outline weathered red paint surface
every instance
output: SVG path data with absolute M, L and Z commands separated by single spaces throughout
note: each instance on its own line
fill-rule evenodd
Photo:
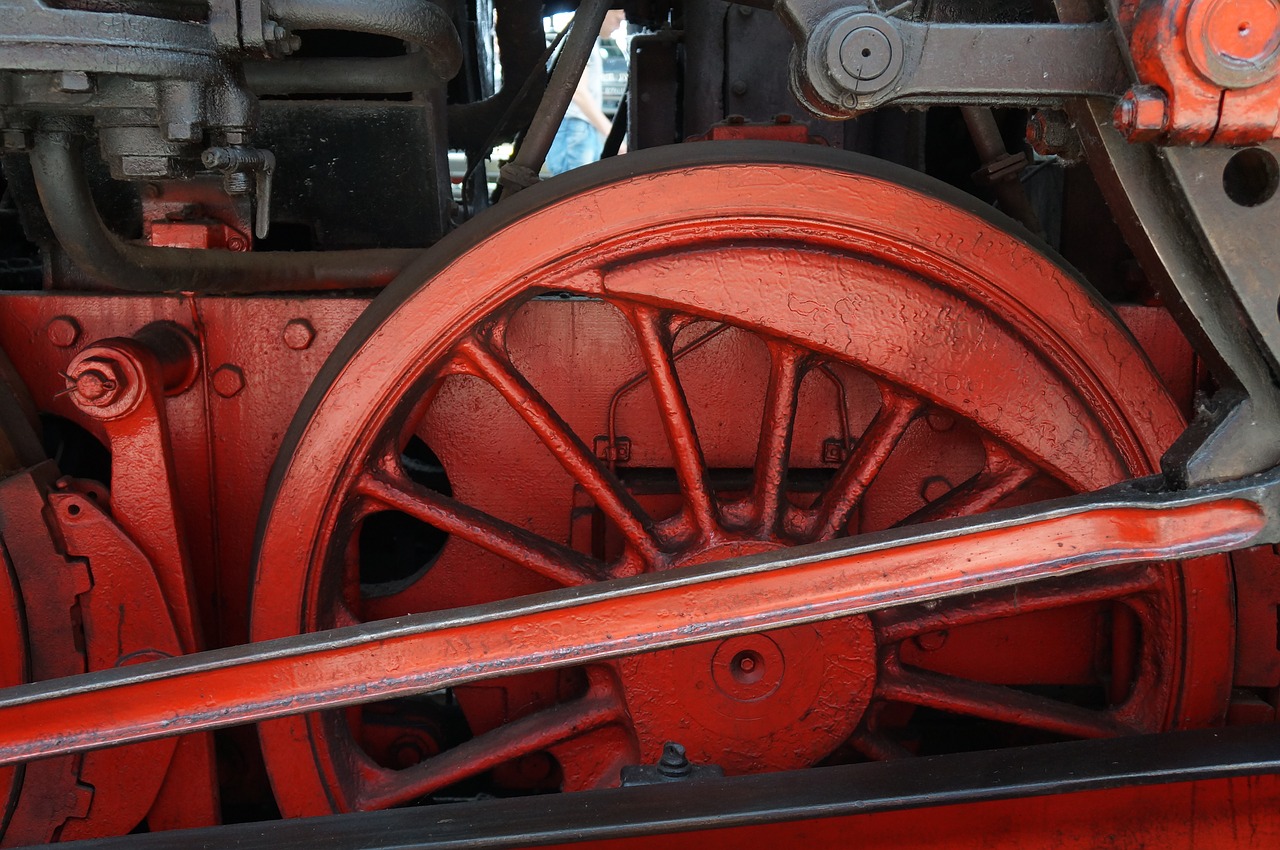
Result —
M 1175 0 L 1168 2 L 1129 0 L 1120 18 L 1130 26 L 1130 49 L 1140 85 L 1132 89 L 1116 110 L 1117 125 L 1131 140 L 1241 146 L 1269 141 L 1280 133 L 1280 9 L 1270 0 Z
M 252 637 L 264 638 L 414 612 L 439 611 L 563 586 L 698 563 L 1090 489 L 1149 471 L 1180 428 L 1194 388 L 1194 360 L 1160 309 L 1123 310 L 1160 376 L 1110 315 L 1057 266 L 971 213 L 891 182 L 808 166 L 720 164 L 597 186 L 463 248 L 429 288 L 382 301 L 362 337 L 344 346 L 328 392 L 308 403 L 309 425 L 274 490 L 254 595 Z M 1273 556 L 1262 551 L 1233 584 L 1224 558 L 1183 565 L 1137 565 L 933 608 L 918 606 L 564 670 L 535 670 L 454 689 L 472 738 L 448 737 L 416 706 L 393 703 L 271 722 L 262 728 L 268 765 L 286 815 L 395 805 L 491 769 L 495 786 L 514 792 L 609 785 L 622 765 L 651 760 L 668 737 L 734 772 L 807 765 L 830 755 L 879 758 L 911 755 L 911 718 L 928 711 L 1004 724 L 999 743 L 1028 734 L 1098 735 L 1270 717 L 1233 688 L 1275 685 Z M 247 642 L 255 537 L 269 472 L 309 384 L 368 301 L 342 298 L 202 298 L 0 294 L 0 338 L 41 410 L 76 421 L 112 449 L 111 516 L 91 547 L 131 544 L 136 554 L 110 560 L 112 580 L 125 581 L 143 553 L 156 588 L 130 596 L 160 633 L 167 613 L 184 648 Z M 157 829 L 214 817 L 214 789 L 184 738 L 159 789 L 154 775 L 95 794 L 79 756 L 29 764 L 4 837 L 10 845 L 115 831 L 139 816 Z M 64 613 L 80 596 L 92 611 L 95 562 L 54 537 L 43 512 L 54 483 L 15 479 L 0 485 L 0 517 L 14 575 L 25 602 L 26 628 L 1 637 L 30 646 L 30 670 L 0 670 L 11 681 L 72 675 L 91 667 Z M 68 375 L 96 342 L 132 338 L 153 322 L 170 322 L 192 335 L 197 353 L 189 387 L 127 345 L 113 350 L 147 378 L 141 407 L 106 421 L 66 392 Z M 448 534 L 428 568 L 381 583 L 361 579 L 360 534 L 375 513 L 414 517 Z M 942 843 L 985 830 L 994 842 L 1026 840 L 1015 817 L 1055 817 L 1038 802 L 981 817 L 925 818 Z M 499 652 L 547 652 L 558 623 L 497 629 L 483 640 Z M 703 614 L 708 606 L 668 601 L 605 610 L 595 625 Z M 429 446 L 448 480 L 448 493 L 407 476 L 402 457 L 412 437 Z M 1027 693 L 1046 686 L 1105 690 L 1104 710 Z M 110 718 L 95 709 L 32 720 L 104 731 Z M 180 687 L 152 702 L 123 702 L 124 713 L 191 706 Z M 716 610 L 740 618 L 770 589 L 744 588 Z M 388 666 L 335 659 L 349 689 Z M 1151 836 L 1184 834 L 1155 820 L 1164 803 L 1138 802 Z M 427 670 L 458 663 L 458 651 L 399 659 Z M 906 821 L 883 816 L 866 834 L 888 843 Z M 225 674 L 228 699 L 247 699 L 256 680 Z M 91 758 L 137 766 L 135 745 Z M 1001 553 L 1009 565 L 1024 563 L 1029 550 L 1015 539 Z M 264 700 L 284 693 L 274 680 L 257 683 Z M 929 562 L 946 566 L 953 554 L 942 547 Z M 1062 839 L 1086 847 L 1098 831 Z M 1189 538 L 1208 527 L 1189 517 Z M 529 300 L 547 290 L 574 296 Z
M 1148 470 L 1180 426 L 1178 413 L 1130 342 L 1060 270 L 962 210 L 876 179 L 786 165 L 724 166 L 647 175 L 586 191 L 497 231 L 438 274 L 429 287 L 379 303 L 363 343 L 353 340 L 275 492 L 280 509 L 267 524 L 255 595 L 255 637 L 494 600 L 552 587 L 702 561 L 1095 487 Z M 874 758 L 910 752 L 898 738 L 904 718 L 920 707 L 1076 734 L 1115 722 L 1150 729 L 1211 723 L 1226 711 L 1233 630 L 1222 560 L 1179 572 L 1126 573 L 1048 588 L 1043 593 L 878 624 L 876 663 L 840 661 L 846 683 L 877 680 L 872 705 L 836 704 L 814 689 L 805 737 L 783 731 L 796 699 L 734 700 L 717 682 L 716 650 L 600 665 L 594 676 L 617 679 L 628 714 L 589 731 L 565 724 L 566 706 L 592 685 L 551 671 L 456 690 L 475 738 L 456 748 L 521 761 L 535 751 L 553 754 L 565 788 L 615 783 L 617 764 L 653 756 L 665 738 L 686 739 L 698 754 L 734 750 L 733 713 L 749 710 L 760 736 L 733 770 L 812 760 L 837 716 L 863 715 L 852 745 Z M 279 801 L 289 814 L 311 814 L 366 805 L 369 786 L 393 784 L 378 748 L 359 744 L 360 719 L 315 716 L 263 724 L 263 742 Z M 386 510 L 406 513 L 451 533 L 429 570 L 390 590 L 360 586 L 357 523 Z M 1112 717 L 1030 705 L 1006 685 L 1096 683 L 1099 651 L 1120 677 L 1112 696 L 1125 707 Z M 431 447 L 448 476 L 450 495 L 412 482 L 399 458 L 412 435 Z M 802 657 L 822 640 L 798 636 L 778 645 L 784 668 L 806 681 Z M 432 789 L 430 758 L 402 776 L 398 800 Z M 583 296 L 577 300 L 526 300 L 545 290 Z M 778 656 L 757 650 L 766 672 Z M 536 783 L 515 770 L 502 781 Z

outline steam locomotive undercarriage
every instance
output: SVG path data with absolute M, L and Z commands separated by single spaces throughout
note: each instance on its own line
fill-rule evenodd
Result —
M 195 843 L 358 847 L 842 845 L 852 833 L 868 846 L 1275 846 L 1280 840 L 1280 381 L 1279 265 L 1280 3 L 1273 0 L 838 3 L 811 0 L 628 2 L 630 78 L 601 162 L 552 177 L 540 172 L 611 2 L 580 0 L 570 29 L 551 38 L 545 17 L 571 7 L 534 0 L 0 0 L 0 552 L 0 842 L 11 847 L 91 838 L 124 850 Z

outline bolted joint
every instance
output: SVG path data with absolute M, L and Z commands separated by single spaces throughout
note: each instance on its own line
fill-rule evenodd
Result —
M 116 392 L 118 385 L 108 372 L 93 368 L 89 368 L 80 373 L 74 384 L 74 391 L 79 401 L 100 406 L 108 404 L 115 400 Z
M 878 96 L 893 86 L 902 73 L 905 51 L 902 36 L 892 21 L 881 15 L 867 11 L 853 12 L 839 11 L 830 15 L 815 27 L 804 48 L 804 60 L 792 73 L 800 78 L 794 81 L 811 102 L 815 99 L 832 107 L 823 112 L 843 116 L 875 106 Z
M 1035 152 L 1042 156 L 1057 156 L 1069 163 L 1075 163 L 1081 161 L 1084 155 L 1079 136 L 1066 114 L 1062 110 L 1046 109 L 1039 109 L 1029 117 L 1026 132 L 1026 141 Z
M 1168 128 L 1169 115 L 1168 100 L 1164 92 L 1156 86 L 1141 85 L 1130 88 L 1117 104 L 1113 112 L 1113 121 L 1116 128 L 1131 142 L 1150 142 L 1159 139 Z
M 0 151 L 9 152 L 24 152 L 31 149 L 34 137 L 30 129 L 15 127 L 0 129 Z
M 238 395 L 245 388 L 245 379 L 243 371 L 237 366 L 232 364 L 223 364 L 212 373 L 212 385 L 215 392 L 222 398 L 229 399 Z
M 135 406 L 140 395 L 136 370 L 127 362 L 112 356 L 109 351 L 89 349 L 74 359 L 64 375 L 66 381 L 67 393 L 74 404 L 85 413 L 97 419 L 113 419 L 125 414 Z
M 269 53 L 278 58 L 290 55 L 301 48 L 301 38 L 293 34 L 288 28 L 273 20 L 268 19 L 263 22 L 262 29 L 263 42 L 267 47 Z
M 70 348 L 74 346 L 81 336 L 81 328 L 76 319 L 70 316 L 61 315 L 53 318 L 46 327 L 46 334 L 50 342 L 58 348 Z
M 1206 79 L 1223 88 L 1241 90 L 1264 84 L 1274 79 L 1280 70 L 1280 5 L 1273 0 L 1193 0 L 1187 9 L 1183 35 L 1186 51 L 1194 66 Z
M 662 755 L 658 763 L 657 770 L 662 776 L 670 778 L 680 778 L 689 776 L 694 768 L 687 758 L 686 750 L 681 744 L 673 742 L 665 742 Z
M 284 341 L 287 347 L 293 350 L 305 350 L 310 347 L 316 336 L 315 330 L 311 323 L 305 319 L 295 318 L 287 322 L 282 335 Z

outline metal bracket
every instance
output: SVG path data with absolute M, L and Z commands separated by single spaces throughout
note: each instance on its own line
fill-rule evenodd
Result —
M 269 232 L 271 191 L 276 159 L 271 151 L 243 146 L 212 147 L 202 154 L 202 162 L 205 167 L 223 174 L 225 191 L 232 196 L 248 194 L 251 178 L 255 203 L 254 236 L 259 239 L 265 238 Z
M 1002 106 L 1057 105 L 1072 97 L 1099 95 L 1118 97 L 1128 87 L 1124 64 L 1110 24 L 944 24 L 902 20 L 881 13 L 872 6 L 854 5 L 836 8 L 809 0 L 784 0 L 777 9 L 798 40 L 792 55 L 792 87 L 800 101 L 820 115 L 833 118 L 851 117 L 891 102 L 900 105 L 932 105 L 941 103 Z

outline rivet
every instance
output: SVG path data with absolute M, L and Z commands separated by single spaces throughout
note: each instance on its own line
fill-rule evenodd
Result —
M 944 477 L 940 476 L 931 476 L 923 480 L 919 493 L 922 500 L 927 503 L 933 502 L 949 493 L 953 488 L 952 484 Z
M 940 631 L 930 632 L 919 635 L 914 638 L 914 642 L 920 650 L 928 652 L 940 650 L 947 643 L 948 633 L 945 629 Z

